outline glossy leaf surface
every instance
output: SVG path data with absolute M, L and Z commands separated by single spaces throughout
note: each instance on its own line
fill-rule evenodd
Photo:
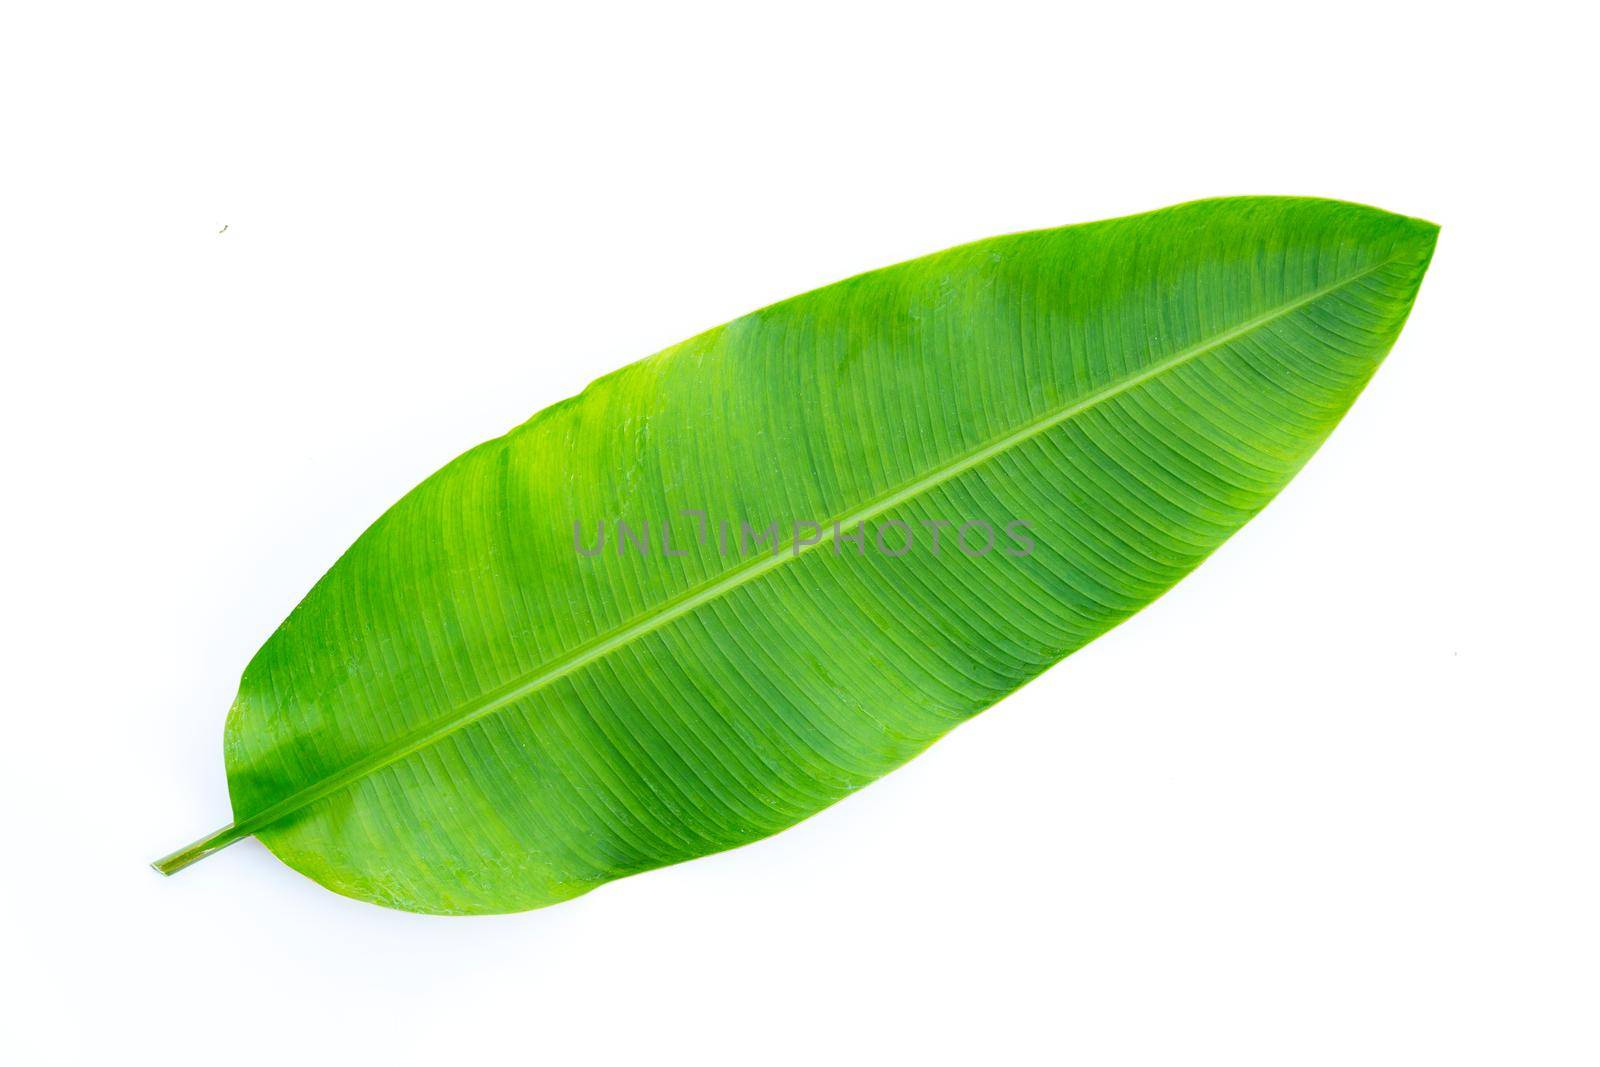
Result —
M 1266 504 L 1321 444 L 1396 340 L 1433 251 L 1434 225 L 1352 204 L 1305 199 L 1243 198 L 1199 202 L 1135 217 L 985 240 L 867 274 L 770 306 L 623 369 L 448 464 L 382 516 L 327 573 L 246 668 L 224 743 L 236 824 L 160 863 L 168 871 L 252 832 L 290 866 L 341 893 L 399 908 L 438 913 L 516 912 L 569 898 L 615 878 L 740 845 L 785 828 L 869 783 L 1160 595 Z M 778 552 L 755 540 L 777 521 Z M 618 541 L 618 519 L 649 542 Z

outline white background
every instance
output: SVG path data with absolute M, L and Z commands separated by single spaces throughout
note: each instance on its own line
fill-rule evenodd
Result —
M 0 356 L 5 460 L 4 947 L 3 1051 L 13 1063 L 556 1063 L 1593 1064 L 1600 1060 L 1600 730 L 1596 692 L 1594 66 L 1573 5 L 1240 4 L 610 4 L 68 3 L 8 3 L 0 25 Z M 405 915 L 328 894 L 248 841 L 168 880 L 144 864 L 228 819 L 219 736 L 240 668 L 318 575 L 381 510 L 444 461 L 618 366 L 774 299 L 956 242 L 1234 193 L 1327 194 L 1435 219 L 1444 231 L 1412 319 L 1386 366 L 1327 447 L 1268 511 L 1163 601 L 859 796 L 766 843 L 618 883 L 544 912 L 471 921 Z

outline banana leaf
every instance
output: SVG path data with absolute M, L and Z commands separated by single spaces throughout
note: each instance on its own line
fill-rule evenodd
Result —
M 836 283 L 757 311 L 617 371 L 446 465 L 382 515 L 327 572 L 248 664 L 225 726 L 225 758 L 234 822 L 155 864 L 166 874 L 251 834 L 295 870 L 342 894 L 404 910 L 453 914 L 513 912 L 556 903 L 627 875 L 735 847 L 783 830 L 868 784 L 1161 595 L 1273 498 L 1330 433 L 1395 342 L 1434 250 L 1436 226 L 1360 205 L 1316 199 L 1249 197 L 1196 202 L 1137 216 L 982 240 Z

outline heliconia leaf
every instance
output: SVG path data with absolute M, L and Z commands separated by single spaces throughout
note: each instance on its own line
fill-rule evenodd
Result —
M 1407 316 L 1435 245 L 1435 225 L 1348 203 L 1294 197 L 1201 201 L 1133 217 L 983 240 L 846 280 L 755 312 L 613 373 L 445 466 L 381 516 L 314 587 L 246 668 L 224 737 L 234 824 L 156 863 L 166 873 L 251 834 L 292 867 L 342 894 L 402 909 L 451 914 L 519 911 L 571 898 L 612 879 L 745 844 L 790 826 L 869 783 L 1159 596 L 1265 505 L 1323 442 L 1387 353 Z

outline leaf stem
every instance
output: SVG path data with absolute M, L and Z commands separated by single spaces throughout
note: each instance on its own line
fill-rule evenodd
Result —
M 150 866 L 163 875 L 169 876 L 249 835 L 249 831 L 231 823 L 226 826 L 176 851 L 153 862 Z

